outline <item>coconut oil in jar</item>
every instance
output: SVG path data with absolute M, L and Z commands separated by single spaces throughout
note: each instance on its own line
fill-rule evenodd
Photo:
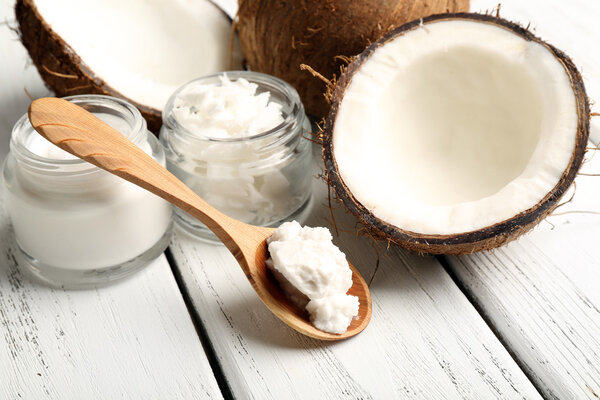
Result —
M 17 246 L 17 256 L 20 267 L 52 285 L 68 287 L 85 287 L 109 282 L 133 273 L 161 254 L 167 246 L 170 238 L 172 212 L 168 203 L 154 195 L 58 148 L 34 131 L 25 114 L 16 124 L 12 132 L 10 153 L 6 160 L 3 171 L 7 208 L 12 224 Z M 157 139 L 148 132 L 145 121 L 137 109 L 125 101 L 101 95 L 83 95 L 66 98 L 74 103 L 82 106 L 119 131 L 159 162 L 165 164 L 164 152 Z
M 312 154 L 311 143 L 303 137 L 310 129 L 310 123 L 297 93 L 291 86 L 281 80 L 268 75 L 245 71 L 237 71 L 200 78 L 190 82 L 178 89 L 171 97 L 163 113 L 163 125 L 160 136 L 166 151 L 168 169 L 209 203 L 227 215 L 250 224 L 262 226 L 277 226 L 286 221 L 305 219 L 310 207 L 312 178 Z M 213 234 L 201 223 L 181 210 L 175 208 L 175 222 L 185 230 L 201 238 L 216 240 Z

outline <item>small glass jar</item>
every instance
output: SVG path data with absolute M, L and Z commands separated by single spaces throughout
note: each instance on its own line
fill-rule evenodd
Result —
M 280 103 L 284 121 L 273 129 L 250 136 L 239 138 L 217 138 L 204 136 L 200 133 L 189 130 L 177 120 L 174 107 L 178 94 L 191 85 L 219 85 L 223 73 L 200 78 L 183 85 L 170 98 L 163 112 L 163 125 L 159 136 L 167 154 L 167 168 L 201 197 L 220 211 L 234 218 L 252 225 L 265 226 L 277 226 L 286 221 L 295 220 L 303 222 L 310 210 L 312 179 L 312 143 L 304 138 L 312 129 L 296 90 L 282 80 L 264 74 L 247 71 L 232 71 L 224 73 L 231 82 L 241 78 L 257 85 L 256 95 L 268 91 L 270 95 L 270 101 Z M 188 232 L 200 238 L 215 241 L 215 236 L 202 223 L 183 211 L 175 208 L 175 222 Z
M 3 168 L 6 207 L 12 223 L 17 246 L 17 256 L 20 267 L 46 282 L 56 286 L 69 287 L 83 287 L 106 283 L 126 276 L 141 268 L 160 255 L 169 244 L 172 221 L 170 205 L 153 194 L 61 150 L 50 143 L 33 130 L 26 113 L 14 126 L 10 144 L 10 151 Z M 157 139 L 148 132 L 145 121 L 137 109 L 125 101 L 102 95 L 79 95 L 65 98 L 85 108 L 115 128 L 159 162 L 165 164 L 164 152 Z

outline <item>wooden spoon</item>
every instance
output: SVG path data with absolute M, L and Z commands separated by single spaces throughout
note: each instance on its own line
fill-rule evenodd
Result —
M 342 334 L 332 334 L 317 329 L 309 322 L 307 313 L 291 304 L 267 269 L 265 264 L 268 254 L 266 239 L 272 235 L 274 229 L 249 225 L 229 217 L 215 209 L 143 151 L 110 126 L 79 106 L 60 98 L 43 98 L 32 101 L 28 114 L 33 128 L 51 142 L 68 152 L 139 186 L 159 196 L 190 214 L 206 225 L 225 245 L 234 256 L 262 301 L 275 315 L 290 327 L 303 334 L 320 340 L 340 340 L 356 335 L 366 327 L 371 318 L 371 297 L 366 281 L 351 264 L 353 282 L 348 294 L 358 296 L 360 304 L 358 318 L 354 319 L 346 332 Z

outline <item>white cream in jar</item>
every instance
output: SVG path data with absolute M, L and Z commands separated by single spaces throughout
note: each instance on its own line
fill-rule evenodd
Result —
M 359 305 L 358 297 L 346 294 L 352 285 L 352 273 L 345 256 L 332 242 L 332 236 L 327 228 L 319 227 L 315 228 L 303 227 L 296 221 L 283 223 L 267 240 L 270 257 L 267 261 L 267 267 L 271 270 L 290 300 L 298 307 L 306 309 L 314 326 L 323 331 L 340 334 L 345 332 L 352 321 L 358 315 Z
M 136 186 L 67 153 L 52 144 L 34 131 L 25 114 L 14 127 L 11 142 L 11 151 L 5 163 L 3 174 L 6 187 L 6 204 L 20 254 L 20 265 L 52 285 L 79 286 L 106 282 L 125 276 L 145 265 L 164 251 L 168 244 L 171 221 L 171 209 L 167 202 Z M 70 101 L 83 106 L 122 133 L 163 165 L 165 161 L 164 153 L 156 138 L 147 131 L 145 122 L 137 109 L 126 102 L 106 96 L 85 95 L 69 97 Z
M 210 204 L 231 217 L 253 225 L 274 226 L 287 220 L 304 218 L 309 206 L 312 182 L 311 143 L 302 138 L 303 133 L 310 130 L 310 125 L 296 91 L 286 83 L 268 75 L 245 71 L 232 71 L 225 74 L 204 77 L 188 83 L 173 94 L 163 113 L 163 126 L 161 130 L 161 140 L 166 150 L 168 169 Z M 214 237 L 203 225 L 182 211 L 175 209 L 176 222 L 189 232 L 209 239 Z

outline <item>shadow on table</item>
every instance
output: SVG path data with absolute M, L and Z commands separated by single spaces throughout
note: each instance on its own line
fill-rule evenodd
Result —
M 267 345 L 271 348 L 275 347 L 295 349 L 315 349 L 325 347 L 334 344 L 335 342 L 320 341 L 303 335 L 290 328 L 273 314 L 269 310 L 262 302 L 257 295 L 254 299 L 247 299 L 239 298 L 238 302 L 230 298 L 227 302 L 227 310 L 228 322 L 233 325 L 233 329 L 234 335 L 238 336 L 239 343 L 243 346 L 245 342 L 251 342 L 260 343 Z

